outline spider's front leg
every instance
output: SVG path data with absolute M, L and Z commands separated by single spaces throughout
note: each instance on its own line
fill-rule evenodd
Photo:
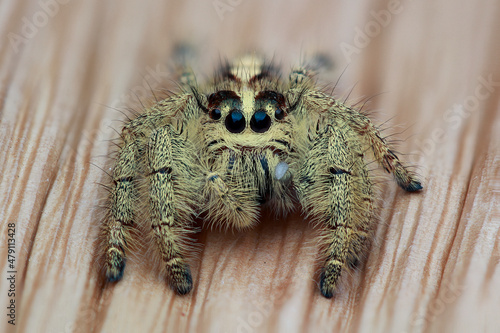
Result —
M 197 170 L 192 147 L 188 146 L 188 142 L 168 125 L 154 131 L 148 144 L 146 165 L 148 169 L 150 217 L 153 236 L 163 262 L 169 276 L 172 287 L 180 294 L 187 294 L 192 288 L 192 278 L 190 269 L 184 257 L 185 243 L 189 233 L 189 226 L 193 213 L 192 209 L 195 205 L 196 198 L 194 198 L 195 188 L 199 187 L 195 180 L 200 176 Z
M 369 225 L 373 203 L 372 184 L 369 178 L 363 158 L 362 149 L 353 131 L 339 119 L 337 123 L 331 123 L 319 130 L 299 172 L 297 189 L 303 209 L 312 216 L 314 221 L 324 228 L 320 239 L 326 260 L 322 269 L 320 280 L 320 289 L 322 294 L 328 298 L 332 297 L 343 268 L 348 264 L 356 261 L 363 250 L 363 242 L 370 231 Z
M 110 208 L 103 227 L 103 243 L 106 274 L 108 281 L 113 282 L 120 280 L 124 273 L 127 246 L 130 238 L 130 229 L 135 223 L 136 216 L 135 211 L 135 202 L 137 195 L 137 191 L 134 183 L 138 168 L 137 153 L 137 147 L 138 143 L 136 139 L 128 130 L 124 130 L 122 136 L 124 140 L 124 144 L 117 159 L 112 175 L 114 187 L 111 188 L 110 203 Z

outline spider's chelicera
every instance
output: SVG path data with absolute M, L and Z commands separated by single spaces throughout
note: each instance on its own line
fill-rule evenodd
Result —
M 199 86 L 190 71 L 183 72 L 182 91 L 158 102 L 123 127 L 122 142 L 113 171 L 108 213 L 103 226 L 103 248 L 107 280 L 114 281 L 121 279 L 124 273 L 126 252 L 131 239 L 130 233 L 137 223 L 148 223 L 156 251 L 165 268 L 171 285 L 181 295 L 192 290 L 192 278 L 186 256 L 189 251 L 189 237 L 193 217 L 197 216 L 214 225 L 244 229 L 257 224 L 263 203 L 284 216 L 300 204 L 303 212 L 322 227 L 321 243 L 323 263 L 320 279 L 320 291 L 326 297 L 332 297 L 342 270 L 358 260 L 371 230 L 374 200 L 372 181 L 366 167 L 365 152 L 371 150 L 374 159 L 388 172 L 393 174 L 398 184 L 407 191 L 421 190 L 422 186 L 413 174 L 403 165 L 372 123 L 364 114 L 318 89 L 313 78 L 313 71 L 305 66 L 294 68 L 285 83 L 273 67 L 256 57 L 245 57 L 221 70 L 213 83 Z M 137 186 L 140 179 L 145 180 L 147 186 Z

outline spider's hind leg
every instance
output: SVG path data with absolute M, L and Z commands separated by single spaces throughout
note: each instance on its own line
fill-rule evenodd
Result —
M 328 55 L 321 53 L 314 53 L 311 57 L 307 57 L 306 61 L 302 61 L 300 65 L 293 67 L 289 75 L 289 81 L 292 89 L 310 81 L 314 79 L 314 78 L 318 73 L 332 70 L 334 67 L 333 61 Z
M 192 87 L 196 87 L 197 83 L 195 75 L 193 70 L 189 64 L 195 62 L 196 54 L 195 47 L 186 43 L 178 43 L 174 48 L 172 56 L 174 63 L 174 77 L 175 81 L 180 83 L 181 87 L 186 90 L 188 90 Z

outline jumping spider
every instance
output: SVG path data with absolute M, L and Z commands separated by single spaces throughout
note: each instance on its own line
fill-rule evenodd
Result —
M 316 85 L 311 68 L 302 66 L 292 69 L 287 83 L 280 79 L 278 71 L 258 57 L 248 56 L 222 67 L 212 84 L 198 86 L 191 71 L 186 69 L 180 75 L 180 92 L 159 101 L 125 125 L 121 133 L 122 142 L 113 170 L 108 212 L 103 227 L 103 251 L 107 281 L 121 280 L 124 271 L 126 252 L 131 230 L 137 222 L 148 221 L 157 252 L 163 263 L 171 285 L 180 294 L 189 293 L 193 285 L 190 269 L 185 257 L 189 250 L 189 235 L 194 217 L 199 216 L 214 224 L 243 230 L 258 223 L 260 207 L 263 203 L 286 216 L 299 202 L 303 212 L 322 227 L 323 264 L 320 279 L 320 292 L 327 298 L 331 298 L 343 268 L 357 260 L 370 233 L 374 204 L 372 180 L 367 170 L 364 153 L 371 148 L 374 159 L 392 174 L 400 187 L 409 192 L 422 189 L 420 182 L 401 162 L 381 136 L 379 131 L 365 115 L 322 91 Z

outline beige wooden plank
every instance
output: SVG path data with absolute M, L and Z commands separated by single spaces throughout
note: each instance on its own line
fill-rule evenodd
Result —
M 0 49 L 0 208 L 2 240 L 0 247 L 0 296 L 7 307 L 7 223 L 16 223 L 16 328 L 21 332 L 201 331 L 205 332 L 304 331 L 418 332 L 429 331 L 495 331 L 500 324 L 497 314 L 500 309 L 500 208 L 500 77 L 499 4 L 492 0 L 480 4 L 464 1 L 402 2 L 402 7 L 385 16 L 392 2 L 381 1 L 314 3 L 304 1 L 284 2 L 244 1 L 219 15 L 215 5 L 229 1 L 138 2 L 60 1 L 51 11 L 35 1 L 5 1 L 0 4 L 0 35 L 5 38 Z M 106 179 L 102 169 L 108 168 L 109 139 L 115 138 L 124 118 L 118 110 L 137 102 L 134 95 L 164 87 L 174 87 L 167 72 L 173 48 L 181 40 L 197 45 L 199 58 L 194 67 L 209 75 L 219 58 L 257 49 L 283 63 L 285 72 L 303 54 L 318 49 L 334 55 L 338 68 L 323 79 L 333 83 L 351 60 L 337 90 L 342 97 L 357 83 L 350 100 L 382 93 L 368 104 L 379 124 L 391 118 L 392 133 L 400 131 L 398 149 L 422 176 L 425 188 L 421 194 L 406 194 L 387 178 L 381 178 L 376 237 L 359 270 L 344 273 L 337 295 L 329 301 L 317 292 L 316 231 L 297 213 L 282 221 L 265 216 L 258 227 L 242 234 L 206 229 L 197 236 L 202 251 L 192 261 L 195 287 L 192 293 L 181 298 L 170 290 L 148 255 L 147 246 L 130 257 L 123 282 L 104 287 L 98 274 L 95 245 L 102 209 L 97 208 L 106 193 L 96 184 Z M 26 33 L 26 22 L 37 23 L 36 31 L 15 48 L 8 35 Z M 359 49 L 348 58 L 341 51 L 342 41 Z M 0 331 L 14 331 L 3 316 Z M 359 29 L 374 34 L 370 38 L 355 37 Z

